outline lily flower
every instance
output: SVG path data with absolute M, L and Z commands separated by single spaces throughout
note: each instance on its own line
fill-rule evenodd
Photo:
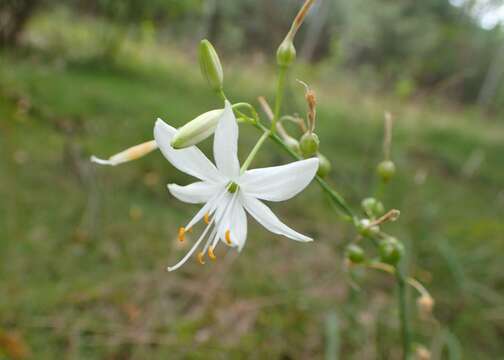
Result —
M 283 201 L 291 198 L 304 189 L 315 176 L 319 163 L 316 157 L 280 166 L 241 171 L 237 154 L 238 146 L 238 126 L 230 104 L 227 100 L 225 108 L 215 131 L 213 147 L 215 165 L 195 146 L 179 149 L 173 148 L 171 144 L 177 130 L 159 118 L 155 124 L 154 137 L 162 153 L 173 166 L 200 180 L 186 186 L 169 183 L 168 188 L 172 195 L 183 202 L 195 204 L 204 204 L 186 226 L 179 229 L 179 240 L 184 241 L 185 233 L 191 230 L 199 221 L 204 220 L 206 227 L 192 247 L 182 259 L 172 267 L 168 267 L 168 272 L 180 268 L 200 247 L 197 258 L 200 263 L 204 264 L 205 253 L 212 261 L 216 258 L 214 252 L 216 246 L 221 242 L 240 251 L 245 244 L 247 235 L 247 212 L 269 231 L 302 242 L 314 240 L 286 226 L 261 200 L 272 201 Z

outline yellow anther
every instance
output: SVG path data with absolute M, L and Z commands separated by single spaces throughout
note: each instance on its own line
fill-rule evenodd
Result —
M 232 244 L 230 234 L 230 230 L 228 230 L 230 229 L 226 230 L 225 235 L 225 239 L 228 245 L 231 245 Z
M 178 239 L 181 243 L 182 242 L 185 240 L 185 235 L 186 231 L 184 227 L 180 227 L 178 233 Z
M 204 222 L 207 224 L 209 224 L 210 220 L 209 217 L 209 213 L 207 213 L 209 212 L 205 213 L 204 218 Z
M 211 260 L 216 260 L 216 257 L 211 246 L 208 249 L 208 255 Z
M 205 264 L 205 261 L 203 259 L 204 254 L 203 252 L 199 252 L 197 255 L 197 259 L 200 264 L 203 265 Z

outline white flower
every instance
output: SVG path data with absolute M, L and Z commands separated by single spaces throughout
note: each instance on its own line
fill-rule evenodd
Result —
M 305 242 L 312 241 L 312 239 L 295 231 L 280 221 L 270 209 L 260 200 L 281 201 L 291 198 L 304 189 L 314 177 L 318 168 L 318 159 L 314 158 L 294 162 L 287 165 L 249 170 L 242 173 L 237 155 L 238 139 L 238 126 L 230 104 L 226 101 L 224 113 L 216 128 L 213 149 L 216 166 L 195 146 L 178 150 L 169 145 L 177 130 L 158 118 L 154 130 L 154 137 L 164 156 L 178 169 L 201 180 L 186 186 L 169 184 L 168 188 L 172 195 L 186 203 L 204 203 L 204 205 L 187 225 L 179 229 L 179 240 L 183 240 L 186 232 L 203 218 L 207 224 L 203 232 L 188 253 L 174 267 L 168 267 L 169 271 L 176 270 L 188 260 L 206 238 L 203 248 L 198 254 L 198 260 L 202 263 L 206 252 L 211 259 L 215 259 L 214 250 L 219 241 L 241 250 L 245 243 L 247 235 L 247 220 L 246 211 L 268 230 L 295 240 Z

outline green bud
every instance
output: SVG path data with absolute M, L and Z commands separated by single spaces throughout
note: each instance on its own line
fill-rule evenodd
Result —
M 318 155 L 319 163 L 319 167 L 317 173 L 317 175 L 323 178 L 327 176 L 330 172 L 332 168 L 330 161 L 323 155 L 319 153 Z
M 357 229 L 360 235 L 361 235 L 365 237 L 372 237 L 377 236 L 380 230 L 378 225 L 374 225 L 371 226 L 371 221 L 368 219 L 362 219 L 358 222 L 357 226 Z
M 224 110 L 222 109 L 218 109 L 205 112 L 178 129 L 171 142 L 171 146 L 176 149 L 180 149 L 194 145 L 205 139 L 214 133 L 220 118 Z
M 307 132 L 301 137 L 300 142 L 300 147 L 301 153 L 303 157 L 308 158 L 313 156 L 317 153 L 319 146 L 319 142 L 320 142 L 318 137 L 315 133 L 309 132 Z
M 213 90 L 218 91 L 222 90 L 223 84 L 223 72 L 221 64 L 217 53 L 214 47 L 208 40 L 205 39 L 200 42 L 199 51 L 199 61 L 202 74 L 206 78 L 208 83 Z
M 289 136 L 285 138 L 284 137 L 284 141 L 287 146 L 293 151 L 297 154 L 300 154 L 300 146 L 299 142 L 295 139 Z
M 377 167 L 377 173 L 380 178 L 385 182 L 387 182 L 395 175 L 396 169 L 395 165 L 392 161 L 388 160 L 387 160 L 380 162 Z
M 353 263 L 357 264 L 362 263 L 365 259 L 365 254 L 363 249 L 359 246 L 355 244 L 350 244 L 346 247 L 345 252 L 345 254 L 346 258 L 350 260 Z
M 296 57 L 296 50 L 294 46 L 292 41 L 287 38 L 282 41 L 282 42 L 278 48 L 276 53 L 277 63 L 279 66 L 283 66 L 286 67 L 290 65 L 295 61 Z
M 380 242 L 379 247 L 379 252 L 381 261 L 388 264 L 396 266 L 402 257 L 404 253 L 404 248 L 403 244 L 393 237 L 388 237 Z
M 366 198 L 362 201 L 361 205 L 367 215 L 375 218 L 380 216 L 383 215 L 383 214 L 385 210 L 383 204 L 375 198 L 369 197 L 370 198 Z

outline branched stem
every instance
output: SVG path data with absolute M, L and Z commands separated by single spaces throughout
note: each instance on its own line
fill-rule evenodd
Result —
M 318 176 L 315 177 L 317 181 L 323 190 L 328 195 L 330 199 L 337 207 L 340 210 L 347 216 L 355 223 L 356 221 L 356 217 L 341 195 L 336 191 L 324 180 Z M 268 128 L 261 123 L 259 121 L 256 125 L 257 128 L 264 132 L 263 137 L 267 134 L 272 140 L 280 146 L 288 153 L 294 158 L 298 160 L 302 160 L 301 156 L 295 152 L 289 147 L 285 143 L 277 134 L 270 132 Z

